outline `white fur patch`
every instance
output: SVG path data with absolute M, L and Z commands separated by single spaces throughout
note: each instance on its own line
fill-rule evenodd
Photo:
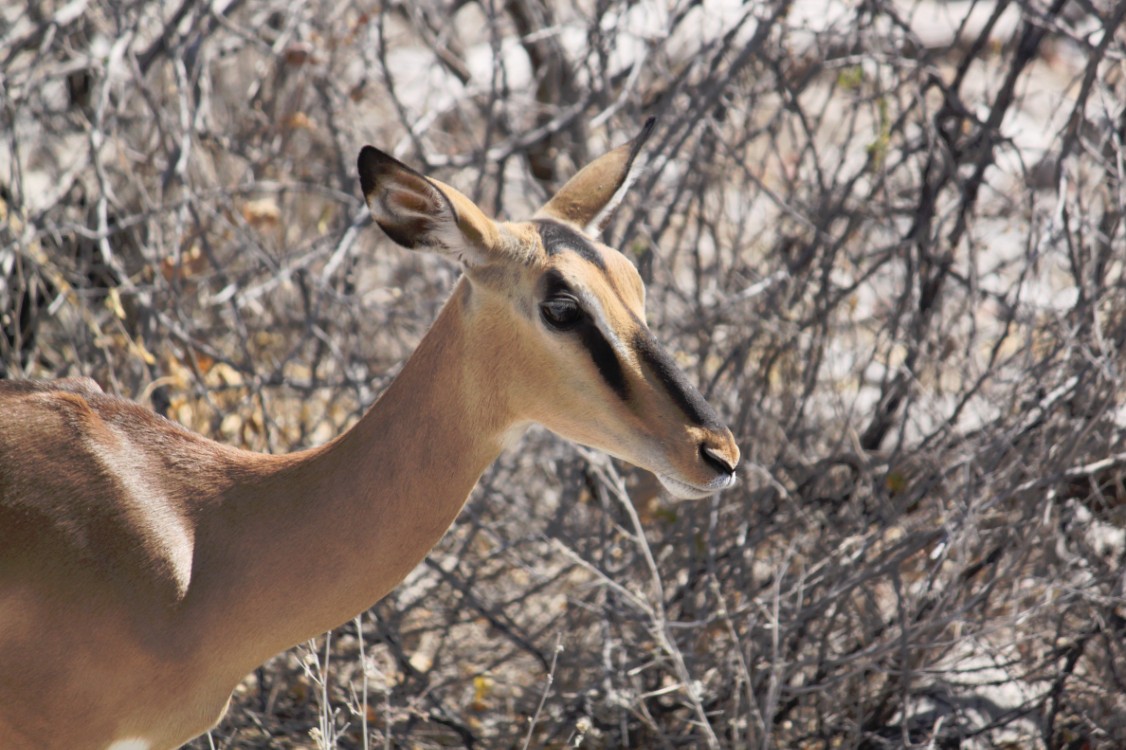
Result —
M 515 445 L 523 436 L 531 425 L 531 422 L 521 421 L 510 425 L 502 434 L 500 439 L 500 443 L 502 451 L 506 451 Z
M 155 470 L 146 464 L 144 453 L 131 444 L 129 437 L 120 430 L 110 427 L 117 441 L 113 444 L 91 439 L 87 445 L 109 474 L 117 480 L 124 496 L 120 498 L 131 510 L 131 517 L 136 521 L 147 541 L 151 543 L 167 564 L 180 598 L 185 595 L 190 581 L 192 564 L 193 538 L 173 509 L 168 498 L 157 484 L 147 478 Z
M 150 750 L 151 746 L 151 742 L 142 738 L 126 738 L 128 739 L 117 740 L 113 742 L 108 746 L 107 750 Z

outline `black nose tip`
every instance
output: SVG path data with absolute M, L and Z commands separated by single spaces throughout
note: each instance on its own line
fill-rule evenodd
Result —
M 729 475 L 735 474 L 735 468 L 729 461 L 717 451 L 709 447 L 705 444 L 701 444 L 699 448 L 699 452 L 703 461 L 719 473 Z

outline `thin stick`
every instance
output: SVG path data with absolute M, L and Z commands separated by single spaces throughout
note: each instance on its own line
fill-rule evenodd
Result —
M 549 671 L 545 679 L 545 688 L 540 701 L 530 723 L 528 733 L 523 746 L 523 750 L 528 750 L 534 731 L 534 730 L 552 687 L 558 656 L 563 651 L 563 647 L 561 643 L 561 635 L 557 635 L 556 641 L 550 666 Z

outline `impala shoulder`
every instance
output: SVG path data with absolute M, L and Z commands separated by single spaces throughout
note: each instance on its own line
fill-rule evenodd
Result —
M 190 582 L 194 540 L 194 532 L 189 505 L 179 485 L 166 476 L 157 449 L 167 434 L 188 435 L 186 431 L 137 404 L 107 395 L 91 383 L 67 381 L 49 384 L 11 385 L 0 386 L 0 463 L 13 467 L 7 474 L 0 469 L 0 502 L 21 506 L 19 517 L 33 519 L 64 539 L 82 557 L 87 555 L 112 571 L 137 570 L 162 598 L 182 599 Z

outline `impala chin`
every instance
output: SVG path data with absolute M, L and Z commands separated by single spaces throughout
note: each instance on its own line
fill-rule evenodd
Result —
M 731 487 L 737 482 L 734 474 L 721 476 L 702 486 L 688 483 L 665 474 L 657 473 L 657 478 L 665 488 L 673 497 L 683 500 L 699 500 Z

